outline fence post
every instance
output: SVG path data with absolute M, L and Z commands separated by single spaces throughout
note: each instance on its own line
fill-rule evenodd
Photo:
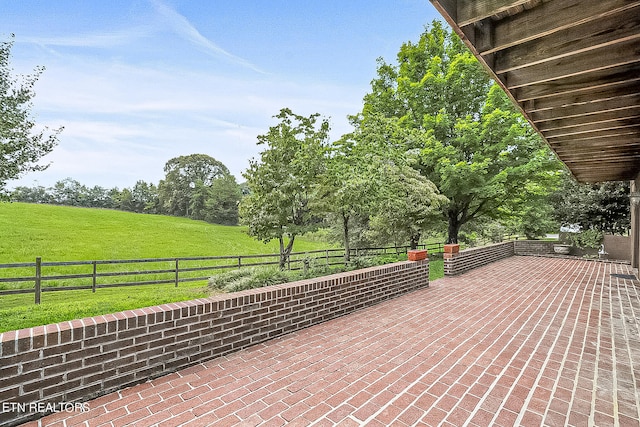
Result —
M 329 251 L 327 248 L 326 253 L 326 265 L 328 268 L 329 264 Z
M 177 257 L 175 260 L 175 287 L 178 287 L 179 279 L 179 260 Z
M 40 304 L 41 300 L 41 257 L 36 257 L 35 272 L 35 304 Z
M 92 263 L 93 268 L 92 277 L 92 292 L 94 293 L 96 292 L 97 272 L 97 263 L 98 262 L 94 261 Z
M 242 256 L 238 256 L 238 268 L 241 268 L 242 264 L 241 266 L 241 262 Z

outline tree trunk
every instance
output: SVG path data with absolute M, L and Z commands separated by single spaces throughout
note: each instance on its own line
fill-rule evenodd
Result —
M 410 248 L 413 250 L 417 249 L 421 235 L 421 233 L 417 232 L 415 233 L 413 233 L 410 238 Z
M 343 240 L 345 251 L 344 259 L 347 264 L 350 260 L 350 253 L 349 230 L 349 217 L 350 216 L 342 214 L 343 226 Z
M 295 235 L 292 235 L 289 240 L 285 248 L 284 241 L 284 236 L 279 237 L 280 251 L 280 259 L 279 266 L 281 270 L 284 270 L 288 260 L 292 251 L 293 246 L 295 238 Z
M 447 244 L 458 244 L 458 236 L 460 228 L 462 224 L 458 218 L 457 212 L 449 212 L 448 219 L 448 231 Z
M 286 259 L 284 254 L 285 252 L 284 244 L 284 240 L 283 236 L 279 236 L 279 251 L 280 255 L 279 262 L 279 267 L 281 271 L 284 270 L 284 267 L 286 263 Z

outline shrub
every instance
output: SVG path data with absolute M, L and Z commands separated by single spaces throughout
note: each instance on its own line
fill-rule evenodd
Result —
M 573 245 L 582 249 L 595 249 L 599 248 L 603 240 L 604 236 L 602 232 L 598 230 L 594 229 L 590 229 L 575 233 L 571 233 L 567 236 Z
M 225 292 L 234 292 L 268 286 L 300 280 L 323 276 L 335 273 L 347 271 L 396 262 L 402 259 L 406 259 L 406 255 L 386 255 L 374 257 L 361 257 L 353 258 L 351 262 L 347 265 L 330 266 L 322 265 L 314 265 L 313 260 L 309 264 L 309 268 L 305 270 L 281 270 L 276 267 L 256 267 L 239 269 L 230 271 L 215 275 L 209 279 L 209 287 L 212 291 Z

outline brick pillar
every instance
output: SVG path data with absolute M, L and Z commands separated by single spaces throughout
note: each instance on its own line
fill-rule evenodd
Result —
M 631 181 L 630 196 L 630 201 L 631 207 L 630 211 L 631 229 L 630 237 L 631 245 L 631 265 L 638 276 L 638 270 L 640 263 L 640 176 L 635 180 Z

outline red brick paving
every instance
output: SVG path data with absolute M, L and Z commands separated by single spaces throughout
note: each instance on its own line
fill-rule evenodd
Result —
M 56 414 L 28 424 L 78 426 L 174 426 L 256 426 L 334 426 L 441 425 L 445 426 L 640 425 L 640 303 L 638 282 L 616 278 L 611 273 L 629 274 L 629 266 L 577 260 L 512 257 L 455 277 L 434 281 L 431 287 L 355 313 L 89 402 L 90 413 Z

